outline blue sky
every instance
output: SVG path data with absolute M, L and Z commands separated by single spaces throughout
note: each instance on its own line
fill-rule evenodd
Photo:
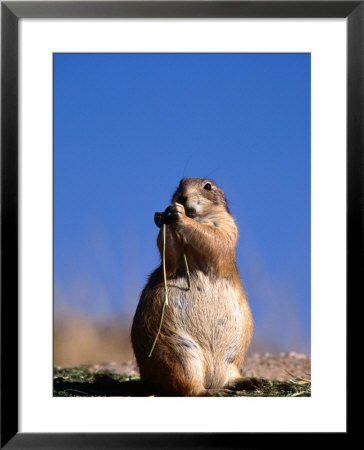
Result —
M 158 231 L 153 222 L 154 211 L 164 210 L 169 204 L 172 193 L 182 177 L 210 177 L 224 190 L 239 229 L 238 266 L 255 320 L 255 340 L 267 339 L 282 350 L 309 350 L 310 338 L 310 54 L 54 54 L 54 280 L 56 313 L 65 304 L 96 316 L 123 314 L 132 317 L 140 293 L 148 276 L 160 261 L 155 242 Z

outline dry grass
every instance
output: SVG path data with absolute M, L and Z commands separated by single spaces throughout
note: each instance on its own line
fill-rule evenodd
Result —
M 54 325 L 54 364 L 58 366 L 70 366 L 87 363 L 106 362 L 112 361 L 119 362 L 123 362 L 134 358 L 130 340 L 130 325 L 125 318 L 102 319 L 98 320 L 88 317 L 80 313 L 74 313 L 70 314 L 64 314 L 55 318 Z

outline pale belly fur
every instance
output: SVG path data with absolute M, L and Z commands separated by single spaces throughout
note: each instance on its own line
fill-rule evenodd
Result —
M 168 310 L 169 319 L 173 321 L 175 325 L 174 330 L 170 334 L 181 360 L 193 360 L 202 364 L 205 375 L 205 387 L 214 387 L 215 383 L 219 384 L 223 381 L 217 378 L 225 377 L 227 367 L 234 362 L 237 353 L 242 344 L 244 324 L 244 316 L 239 304 L 238 294 L 224 278 L 219 278 L 214 281 L 201 272 L 195 272 L 191 279 L 192 290 L 186 290 L 186 278 L 182 277 L 168 282 L 169 301 Z

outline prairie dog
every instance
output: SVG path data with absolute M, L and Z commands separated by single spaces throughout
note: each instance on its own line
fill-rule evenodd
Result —
M 253 387 L 250 380 L 242 377 L 240 371 L 246 351 L 251 339 L 253 324 L 251 313 L 236 266 L 236 247 L 238 232 L 234 220 L 229 211 L 223 191 L 210 180 L 202 178 L 183 178 L 172 198 L 171 206 L 164 212 L 155 212 L 155 223 L 159 227 L 166 222 L 166 244 L 165 257 L 169 303 L 166 307 L 160 334 L 151 357 L 147 357 L 159 328 L 164 295 L 163 269 L 161 264 L 151 275 L 141 295 L 133 321 L 131 338 L 142 381 L 152 387 L 160 394 L 189 396 L 206 395 L 220 389 L 244 389 Z M 182 247 L 187 257 L 191 280 L 191 289 L 188 290 Z M 160 230 L 157 240 L 157 244 L 162 256 L 162 234 Z

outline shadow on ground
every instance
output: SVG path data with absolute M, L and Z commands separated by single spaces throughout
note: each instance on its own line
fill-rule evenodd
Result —
M 62 377 L 58 377 L 54 378 L 54 396 L 134 396 L 150 396 L 154 394 L 147 390 L 140 380 L 134 379 L 123 380 L 115 379 L 114 374 L 97 374 L 92 379 L 88 380 L 71 381 Z

